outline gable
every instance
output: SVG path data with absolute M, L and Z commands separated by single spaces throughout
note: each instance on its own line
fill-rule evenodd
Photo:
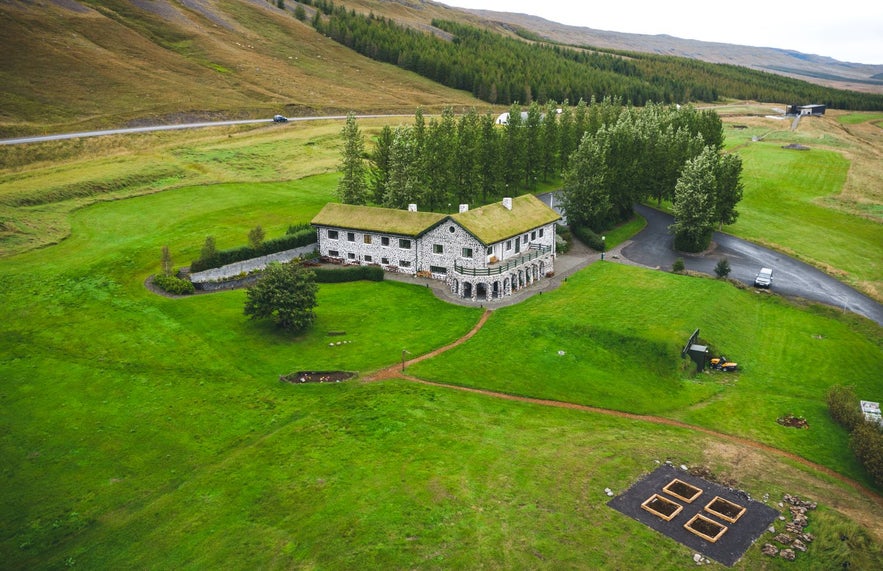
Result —
M 452 215 L 452 219 L 486 245 L 496 243 L 519 234 L 560 220 L 561 216 L 532 194 L 526 194 L 512 199 L 512 210 L 508 209 L 500 202 L 487 205 L 483 207 Z

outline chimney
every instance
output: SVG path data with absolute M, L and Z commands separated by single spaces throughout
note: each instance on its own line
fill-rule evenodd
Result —
M 418 204 L 412 203 L 408 205 L 408 211 L 411 212 L 417 212 L 417 205 Z
M 507 197 L 503 198 L 502 203 L 505 208 L 509 210 L 512 210 L 512 198 L 510 197 Z
M 459 213 L 463 213 L 468 211 L 470 209 L 469 208 L 468 204 L 460 204 L 459 207 Z

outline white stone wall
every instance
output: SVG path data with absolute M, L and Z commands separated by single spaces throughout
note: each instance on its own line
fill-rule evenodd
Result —
M 417 240 L 413 237 L 394 234 L 386 234 L 322 227 L 318 227 L 319 241 L 319 254 L 323 256 L 342 259 L 345 264 L 378 264 L 386 269 L 395 267 L 399 272 L 412 274 L 417 272 Z M 410 248 L 400 248 L 400 240 L 410 241 Z M 329 238 L 329 231 L 337 233 L 337 238 Z M 384 246 L 384 241 L 389 243 Z
M 268 263 L 275 261 L 282 263 L 286 263 L 304 255 L 314 252 L 317 247 L 316 243 L 311 245 L 250 259 L 216 268 L 190 274 L 191 283 L 197 284 L 227 279 L 242 274 L 246 274 L 252 271 L 264 269 Z
M 446 267 L 448 276 L 454 271 L 454 263 L 470 267 L 487 267 L 486 247 L 457 223 L 447 220 L 420 237 L 419 252 L 420 267 L 421 271 L 430 271 L 431 266 Z M 472 259 L 463 257 L 463 248 L 472 248 Z M 438 244 L 443 249 L 441 254 L 435 253 L 435 248 Z

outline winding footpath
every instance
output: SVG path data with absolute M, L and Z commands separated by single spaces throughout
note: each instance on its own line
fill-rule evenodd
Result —
M 561 401 L 521 396 L 470 387 L 431 381 L 405 374 L 407 367 L 436 356 L 460 345 L 472 338 L 487 322 L 493 311 L 485 310 L 476 325 L 462 337 L 451 343 L 425 354 L 375 372 L 365 377 L 365 381 L 370 382 L 395 379 L 400 379 L 431 386 L 461 391 L 510 401 L 521 402 L 541 406 L 567 409 L 680 428 L 700 433 L 738 445 L 769 453 L 800 464 L 845 484 L 849 486 L 883 509 L 883 496 L 855 481 L 822 465 L 815 463 L 795 454 L 757 441 L 664 417 L 638 414 Z

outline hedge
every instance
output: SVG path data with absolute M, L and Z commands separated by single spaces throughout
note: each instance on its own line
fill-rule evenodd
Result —
M 191 263 L 190 271 L 194 273 L 210 269 L 217 268 L 233 263 L 301 247 L 316 243 L 316 234 L 312 227 L 302 228 L 290 227 L 288 233 L 281 237 L 262 242 L 259 247 L 244 246 L 237 248 L 219 251 L 209 258 L 196 260 Z
M 570 228 L 573 235 L 586 245 L 596 251 L 603 251 L 605 247 L 604 242 L 599 235 L 587 227 L 581 226 L 571 225 Z
M 883 488 L 883 434 L 877 425 L 869 421 L 864 421 L 855 428 L 850 437 L 850 447 L 858 459 L 868 472 L 877 486 Z
M 321 283 L 340 283 L 364 280 L 369 281 L 383 281 L 384 277 L 384 271 L 379 266 L 353 266 L 338 269 L 318 268 L 312 268 L 316 275 L 316 282 Z
M 839 385 L 834 385 L 827 392 L 826 397 L 829 413 L 833 420 L 851 432 L 865 420 L 860 409 L 859 400 L 853 388 Z

